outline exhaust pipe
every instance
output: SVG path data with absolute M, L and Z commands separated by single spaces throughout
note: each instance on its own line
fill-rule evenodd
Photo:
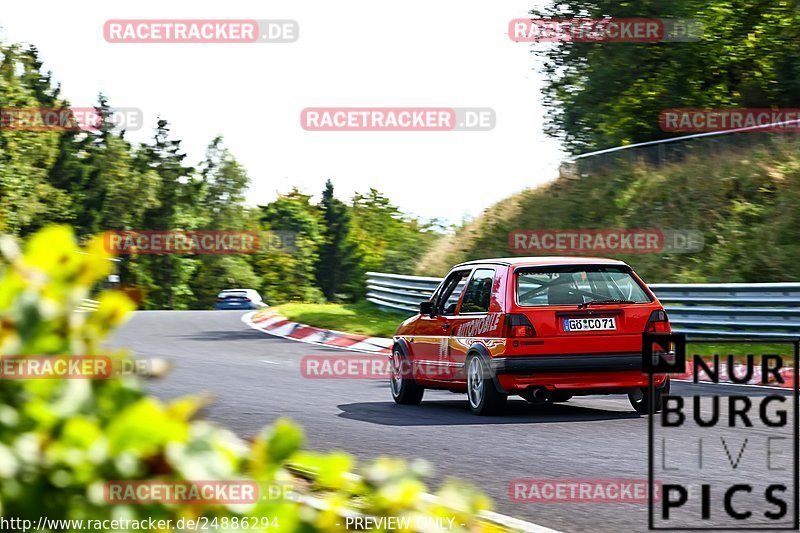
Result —
M 533 399 L 544 402 L 550 400 L 551 396 L 549 391 L 543 387 L 535 388 L 533 392 Z
M 532 387 L 525 390 L 525 394 L 521 396 L 528 402 L 534 404 L 541 404 L 548 403 L 552 401 L 552 397 L 550 391 L 544 387 Z

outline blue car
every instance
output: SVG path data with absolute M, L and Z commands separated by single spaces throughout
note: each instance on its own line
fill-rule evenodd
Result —
M 259 309 L 267 306 L 263 301 L 258 292 L 252 289 L 228 289 L 219 293 L 213 307 L 216 310 L 238 310 Z

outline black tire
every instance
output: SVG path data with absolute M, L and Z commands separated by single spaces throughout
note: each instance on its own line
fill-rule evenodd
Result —
M 390 389 L 394 400 L 397 404 L 404 405 L 419 405 L 423 397 L 425 389 L 416 382 L 411 371 L 410 360 L 402 351 L 399 346 L 395 346 L 390 361 Z
M 485 360 L 477 354 L 472 354 L 467 357 L 466 364 L 467 389 L 468 403 L 472 413 L 481 416 L 497 414 L 503 410 L 507 402 L 508 395 L 500 392 L 496 387 L 490 370 Z
M 629 400 L 634 410 L 641 414 L 650 414 L 650 396 L 646 387 L 632 393 L 628 393 Z M 669 394 L 670 390 L 670 381 L 668 377 L 663 385 L 655 388 L 653 396 L 654 403 L 653 410 L 654 414 L 660 412 L 662 408 L 663 398 L 664 394 Z
M 555 403 L 567 402 L 574 396 L 568 393 L 562 392 L 554 392 L 552 395 L 552 402 Z

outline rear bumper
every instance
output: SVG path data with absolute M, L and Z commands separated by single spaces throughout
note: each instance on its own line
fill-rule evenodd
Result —
M 243 305 L 239 306 L 229 305 L 214 305 L 213 308 L 215 310 L 250 310 L 256 309 L 258 308 L 252 305 Z
M 519 391 L 532 387 L 544 387 L 551 390 L 560 390 L 574 392 L 578 394 L 620 392 L 648 386 L 648 376 L 642 370 L 642 352 L 621 352 L 619 353 L 542 355 L 532 356 L 512 356 L 492 358 L 491 365 L 498 387 L 507 392 Z M 654 375 L 653 380 L 657 386 L 666 381 L 666 375 Z
M 606 372 L 635 371 L 641 372 L 642 366 L 642 352 L 625 352 L 621 353 L 592 355 L 580 354 L 517 356 L 492 358 L 491 363 L 493 371 L 499 375 L 506 374 L 527 375 L 547 373 Z

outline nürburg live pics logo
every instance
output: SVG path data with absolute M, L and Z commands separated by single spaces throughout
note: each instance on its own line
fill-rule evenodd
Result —
M 649 530 L 681 531 L 756 530 L 761 531 L 798 530 L 798 392 L 797 369 L 800 341 L 792 339 L 770 340 L 768 344 L 762 339 L 713 342 L 716 347 L 740 345 L 769 347 L 772 352 L 777 345 L 785 355 L 774 353 L 702 357 L 693 354 L 687 370 L 686 340 L 683 335 L 667 333 L 644 333 L 642 369 L 649 375 L 650 412 L 648 438 Z M 672 381 L 671 387 L 653 385 L 655 374 L 685 374 L 690 370 L 694 384 Z M 652 413 L 659 394 L 661 398 L 661 412 Z M 660 499 L 652 498 L 654 486 L 659 486 Z

